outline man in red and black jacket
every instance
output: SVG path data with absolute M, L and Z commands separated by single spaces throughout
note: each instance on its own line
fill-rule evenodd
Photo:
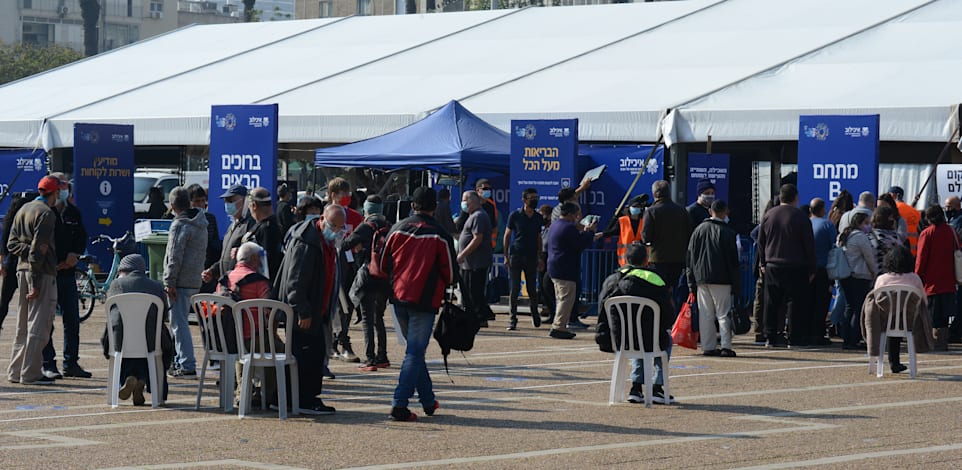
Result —
M 408 409 L 409 400 L 417 390 L 422 407 L 427 415 L 433 415 L 438 407 L 425 361 L 425 353 L 431 337 L 435 317 L 442 302 L 445 288 L 456 282 L 455 255 L 452 237 L 433 217 L 437 204 L 437 197 L 433 188 L 419 187 L 413 192 L 412 205 L 414 215 L 396 223 L 388 236 L 381 262 L 382 271 L 390 274 L 392 287 L 391 298 L 400 328 L 406 339 L 407 346 L 392 404 L 391 418 L 398 421 L 415 421 L 417 416 Z

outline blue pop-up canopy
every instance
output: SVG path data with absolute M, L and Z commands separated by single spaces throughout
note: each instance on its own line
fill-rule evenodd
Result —
M 434 113 L 419 121 L 385 135 L 341 146 L 316 149 L 315 165 L 326 167 L 344 167 L 428 169 L 441 172 L 483 170 L 507 174 L 509 166 L 510 142 L 509 134 L 489 124 L 473 114 L 456 101 L 452 100 Z

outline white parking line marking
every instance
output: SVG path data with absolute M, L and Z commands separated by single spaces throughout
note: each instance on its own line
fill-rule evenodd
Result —
M 785 462 L 749 467 L 742 467 L 737 470 L 758 470 L 781 469 L 836 464 L 846 462 L 850 462 L 876 458 L 907 455 L 952 451 L 962 449 L 962 443 L 925 447 L 873 452 L 843 455 L 801 461 Z
M 105 468 L 101 470 L 126 470 L 149 469 L 178 469 L 204 467 L 223 467 L 221 466 L 248 468 L 267 470 L 307 470 L 303 468 L 278 465 L 234 459 L 226 459 L 224 460 L 217 460 L 193 462 L 174 464 L 145 465 L 141 466 L 130 466 Z

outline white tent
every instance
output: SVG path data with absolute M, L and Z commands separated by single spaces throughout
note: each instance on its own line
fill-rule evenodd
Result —
M 655 141 L 662 126 L 681 141 L 699 140 L 711 133 L 715 140 L 758 140 L 795 139 L 799 110 L 831 114 L 896 109 L 900 112 L 883 115 L 883 127 L 900 130 L 882 135 L 893 140 L 931 141 L 952 123 L 952 106 L 962 100 L 947 84 L 962 71 L 957 45 L 962 21 L 950 5 L 958 0 L 692 0 L 673 2 L 370 17 L 189 27 L 33 77 L 0 87 L 0 147 L 71 147 L 75 122 L 134 123 L 137 145 L 207 145 L 211 104 L 279 103 L 281 143 L 345 143 L 380 135 L 413 122 L 452 99 L 505 130 L 512 118 L 580 118 L 579 138 L 594 141 Z M 805 99 L 790 99 L 805 91 L 812 75 L 834 91 L 812 108 Z M 924 63 L 921 69 L 882 77 L 889 83 L 873 88 L 867 86 L 879 70 L 869 59 L 896 70 Z M 941 19 L 932 28 L 909 20 L 924 17 Z M 809 64 L 806 74 L 782 73 Z M 664 125 L 661 120 L 668 109 L 675 110 Z M 918 83 L 935 83 L 940 84 L 919 90 Z M 897 44 L 890 64 L 882 63 Z M 832 70 L 832 75 L 819 76 L 820 69 Z M 828 64 L 811 62 L 822 57 Z

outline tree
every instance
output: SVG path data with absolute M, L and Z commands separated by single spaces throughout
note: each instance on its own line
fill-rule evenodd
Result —
M 244 8 L 244 14 L 245 22 L 252 22 L 256 21 L 254 11 L 255 0 L 243 0 Z
M 26 44 L 4 44 L 0 41 L 0 85 L 16 80 L 84 58 L 80 53 L 68 47 L 57 45 L 51 45 L 44 47 L 39 47 Z
M 98 0 L 80 0 L 81 14 L 83 20 L 84 38 L 84 47 L 85 55 L 89 57 L 95 55 L 99 52 L 99 39 L 97 23 L 100 17 L 101 7 Z

